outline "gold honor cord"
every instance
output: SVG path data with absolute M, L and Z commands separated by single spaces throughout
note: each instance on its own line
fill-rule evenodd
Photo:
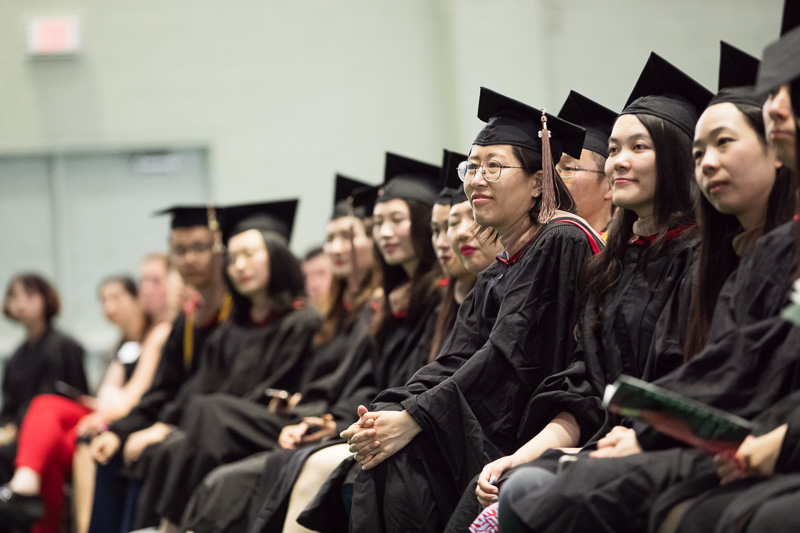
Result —
M 192 311 L 186 314 L 186 318 L 184 336 L 184 348 L 183 359 L 185 371 L 190 371 L 193 357 L 194 333 L 194 325 L 195 313 Z M 232 309 L 233 302 L 232 297 L 228 292 L 225 295 L 217 317 L 217 324 L 225 322 L 229 316 Z

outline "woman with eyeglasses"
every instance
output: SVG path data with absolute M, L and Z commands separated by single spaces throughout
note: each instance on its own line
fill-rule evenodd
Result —
M 504 249 L 497 262 L 481 274 L 473 290 L 461 306 L 453 331 L 435 361 L 418 371 L 405 386 L 383 391 L 372 403 L 372 411 L 359 407 L 360 420 L 342 434 L 364 470 L 355 480 L 351 526 L 354 531 L 442 530 L 467 483 L 487 461 L 509 452 L 518 440 L 517 430 L 530 394 L 546 376 L 564 368 L 574 347 L 572 332 L 577 314 L 574 304 L 577 275 L 584 262 L 602 247 L 601 240 L 583 220 L 569 212 L 574 204 L 562 181 L 556 176 L 553 161 L 564 151 L 579 156 L 585 130 L 485 88 L 481 92 L 478 117 L 488 122 L 473 144 L 468 161 L 461 164 L 459 171 L 477 223 L 487 228 L 480 235 L 499 240 Z
M 496 240 L 477 238 L 471 207 L 462 188 L 453 188 L 461 183 L 457 173 L 457 164 L 467 158 L 445 150 L 442 170 L 443 180 L 448 187 L 440 193 L 434 204 L 431 216 L 433 235 L 440 233 L 433 243 L 443 247 L 445 237 L 451 258 L 459 262 L 464 271 L 471 274 L 457 274 L 455 283 L 451 280 L 438 311 L 429 343 L 431 354 L 438 355 L 439 349 L 452 328 L 453 321 L 463 300 L 473 287 L 476 276 L 495 261 L 495 256 L 503 250 Z M 269 498 L 263 498 L 258 526 L 254 532 L 279 530 L 279 526 L 286 532 L 307 530 L 297 525 L 297 517 L 310 501 L 315 498 L 315 503 L 307 518 L 313 521 L 305 524 L 314 529 L 343 529 L 347 527 L 347 513 L 342 505 L 334 502 L 341 499 L 343 480 L 347 494 L 353 483 L 347 482 L 349 471 L 358 470 L 356 463 L 351 459 L 335 468 L 342 476 L 325 480 L 335 464 L 326 469 L 317 468 L 323 459 L 315 455 L 303 469 L 292 489 L 285 520 L 280 512 L 281 506 L 276 504 L 276 491 L 271 491 Z M 410 374 L 395 376 L 394 384 L 405 383 Z M 442 269 L 448 272 L 459 272 L 450 266 L 451 262 L 441 263 Z M 324 480 L 327 489 L 317 492 Z M 347 444 L 339 448 L 347 455 Z M 392 382 L 384 382 L 381 388 L 391 386 Z M 349 417 L 353 413 L 351 408 L 345 413 Z M 313 522 L 318 517 L 323 523 L 318 524 Z M 443 254 L 439 251 L 436 256 L 441 258 Z M 403 353 L 396 356 L 403 358 Z M 428 361 L 417 361 L 422 364 Z
M 577 326 L 578 346 L 569 369 L 548 378 L 532 398 L 527 422 L 536 430 L 570 414 L 577 424 L 569 429 L 573 439 L 566 447 L 582 445 L 604 435 L 623 419 L 607 415 L 600 401 L 605 386 L 615 381 L 622 373 L 651 381 L 682 365 L 689 305 L 691 300 L 694 258 L 698 242 L 693 213 L 694 191 L 691 155 L 691 131 L 700 109 L 712 94 L 672 65 L 653 53 L 623 112 L 616 119 L 606 141 L 607 156 L 605 168 L 611 182 L 616 215 L 610 229 L 607 247 L 590 261 L 583 271 L 579 305 L 583 308 Z M 552 448 L 542 432 L 511 455 L 484 467 L 475 492 L 482 507 L 488 507 L 500 497 L 504 503 L 529 491 L 555 475 L 533 461 Z M 676 87 L 662 87 L 645 92 L 638 88 L 653 73 L 676 82 Z M 491 521 L 497 510 L 495 505 L 482 514 L 478 522 Z M 507 481 L 502 474 L 521 465 L 511 476 Z M 510 512 L 506 506 L 499 508 L 501 518 Z M 587 124 L 587 130 L 597 135 L 596 129 Z

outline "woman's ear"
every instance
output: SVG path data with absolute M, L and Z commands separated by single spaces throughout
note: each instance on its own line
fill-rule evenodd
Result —
M 537 198 L 541 196 L 543 187 L 543 179 L 544 175 L 543 170 L 539 170 L 533 175 L 533 179 L 531 182 L 531 198 Z

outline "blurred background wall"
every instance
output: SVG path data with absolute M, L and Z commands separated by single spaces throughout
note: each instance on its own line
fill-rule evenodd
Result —
M 116 0 L 0 0 L 0 284 L 22 268 L 40 270 L 55 281 L 65 302 L 59 324 L 93 350 L 110 347 L 115 335 L 101 315 L 94 290 L 103 275 L 135 271 L 137 260 L 148 251 L 166 248 L 167 220 L 150 217 L 152 211 L 171 204 L 211 201 L 222 203 L 301 197 L 292 245 L 298 255 L 321 241 L 329 212 L 335 171 L 378 184 L 381 180 L 386 149 L 439 164 L 442 148 L 466 151 L 481 124 L 475 116 L 481 84 L 556 113 L 571 88 L 619 110 L 652 49 L 715 90 L 720 38 L 760 57 L 764 46 L 779 35 L 782 0 L 273 0 L 185 0 L 124 2 Z M 26 27 L 37 17 L 66 16 L 78 18 L 83 42 L 77 54 L 55 58 L 31 58 L 26 50 Z M 4 319 L 0 324 L 0 355 L 11 351 L 23 333 Z

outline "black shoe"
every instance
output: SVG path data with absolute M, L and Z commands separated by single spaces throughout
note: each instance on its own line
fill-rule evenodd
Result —
M 15 493 L 11 489 L 7 483 L 0 486 L 0 523 L 4 524 L 25 525 L 29 525 L 43 518 L 44 514 L 44 509 L 40 496 L 27 496 Z

